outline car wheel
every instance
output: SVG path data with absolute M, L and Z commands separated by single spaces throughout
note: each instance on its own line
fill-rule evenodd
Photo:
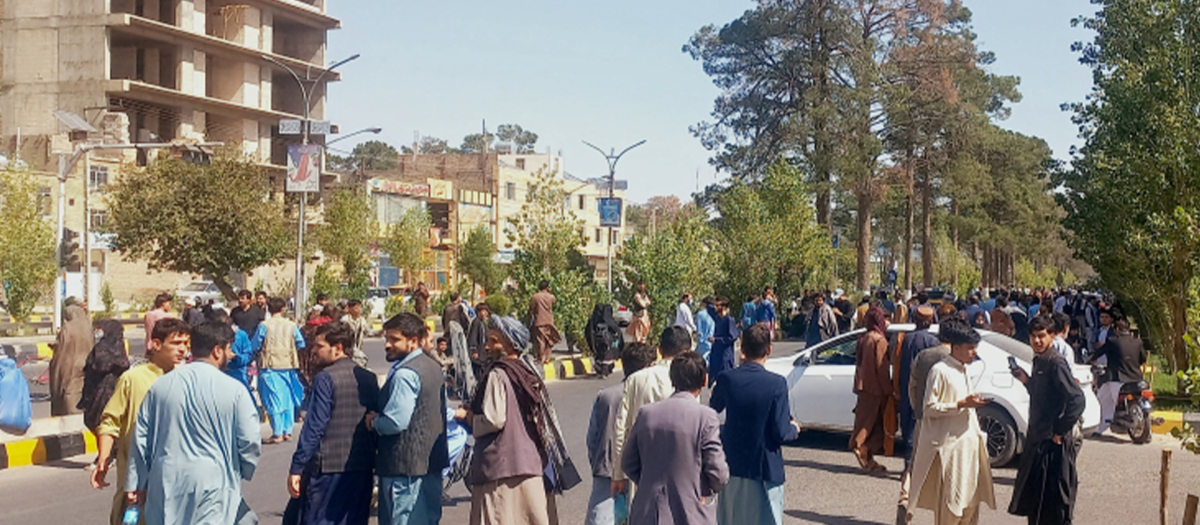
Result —
M 991 467 L 1001 467 L 1010 463 L 1017 454 L 1018 442 L 1018 433 L 1016 425 L 1011 416 L 1000 406 L 993 404 L 989 404 L 977 409 L 977 415 L 981 428 L 987 437 L 987 449 Z

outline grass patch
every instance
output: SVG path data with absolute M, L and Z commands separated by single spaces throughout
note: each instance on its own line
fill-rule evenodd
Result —
M 1148 362 L 1155 368 L 1151 378 L 1151 386 L 1156 398 L 1154 402 L 1155 408 L 1163 410 L 1185 412 L 1200 412 L 1200 405 L 1189 397 L 1179 393 L 1179 379 L 1170 372 L 1170 368 L 1163 355 L 1151 354 Z

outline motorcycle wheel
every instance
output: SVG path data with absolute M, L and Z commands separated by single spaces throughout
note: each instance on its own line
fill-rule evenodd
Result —
M 1128 429 L 1127 433 L 1132 441 L 1136 444 L 1145 444 L 1150 442 L 1152 437 L 1151 421 L 1149 416 L 1139 404 L 1130 402 L 1127 408 L 1130 418 L 1133 422 Z

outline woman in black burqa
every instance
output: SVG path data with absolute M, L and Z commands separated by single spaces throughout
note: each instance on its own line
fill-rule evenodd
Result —
M 105 407 L 114 392 L 117 381 L 120 375 L 130 368 L 130 364 L 125 349 L 125 343 L 123 335 L 123 325 L 117 320 L 110 319 L 102 322 L 100 326 L 103 335 L 94 346 L 87 357 L 84 369 L 84 383 L 82 397 L 76 408 L 83 411 L 85 426 L 95 434 L 97 430 Z
M 620 327 L 614 319 L 612 305 L 605 303 L 596 305 L 586 327 L 587 343 L 592 350 L 593 360 L 596 364 L 597 373 L 603 377 L 611 374 L 614 369 L 616 360 L 620 357 L 625 345 L 624 338 Z

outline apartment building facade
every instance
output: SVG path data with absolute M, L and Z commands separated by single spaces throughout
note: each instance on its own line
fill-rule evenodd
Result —
M 101 130 L 88 136 L 89 141 L 159 143 L 181 140 L 218 141 L 238 148 L 267 168 L 275 185 L 282 190 L 288 143 L 300 142 L 298 136 L 280 136 L 278 120 L 302 118 L 305 97 L 290 73 L 262 58 L 267 56 L 303 74 L 319 75 L 327 63 L 327 31 L 340 27 L 340 22 L 327 14 L 324 0 L 0 0 L 0 150 L 27 163 L 47 179 L 49 207 L 58 206 L 57 185 L 53 181 L 58 152 L 71 149 L 64 125 L 50 112 L 62 109 L 79 115 Z M 117 178 L 121 162 L 145 164 L 147 152 L 93 154 L 78 166 L 67 186 L 67 227 L 81 228 L 84 216 L 103 221 L 103 183 L 83 184 L 98 171 Z M 121 301 L 165 290 L 197 277 L 150 272 L 143 266 L 104 252 L 104 243 L 98 243 L 99 271 Z M 332 71 L 312 88 L 310 118 L 324 119 L 327 82 L 340 79 Z M 288 272 L 257 272 L 286 276 Z

